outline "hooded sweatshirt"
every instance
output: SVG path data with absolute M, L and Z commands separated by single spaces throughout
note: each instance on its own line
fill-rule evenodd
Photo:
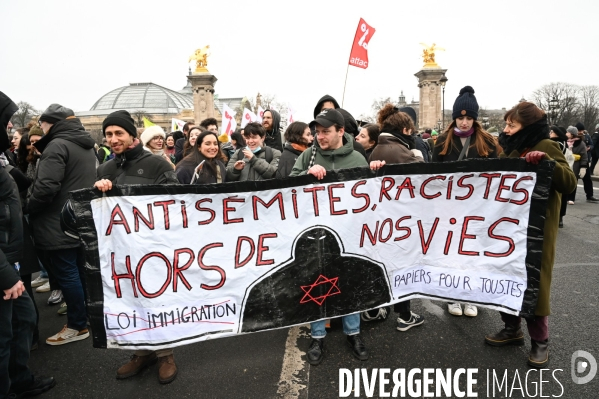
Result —
M 268 109 L 263 112 L 269 111 L 272 114 L 273 120 L 272 130 L 266 132 L 264 144 L 267 146 L 277 150 L 282 153 L 283 149 L 283 146 L 280 129 L 280 124 L 281 118 L 278 112 L 271 109 Z
M 348 133 L 344 133 L 343 140 L 343 144 L 340 148 L 333 150 L 322 150 L 319 145 L 317 140 L 315 140 L 315 145 L 309 148 L 299 156 L 292 170 L 290 176 L 306 175 L 312 156 L 312 151 L 316 151 L 314 161 L 314 165 L 321 165 L 327 170 L 344 169 L 358 167 L 368 167 L 368 163 L 362 155 L 353 149 L 353 137 Z
M 329 101 L 334 103 L 335 109 L 341 108 L 340 107 L 337 101 L 333 97 L 329 95 L 324 95 L 318 102 L 314 110 L 314 119 L 321 112 L 321 108 L 323 104 L 323 103 Z

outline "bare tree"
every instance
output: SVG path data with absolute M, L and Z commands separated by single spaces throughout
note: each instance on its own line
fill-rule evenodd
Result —
M 22 101 L 16 104 L 19 108 L 17 112 L 12 116 L 11 120 L 12 124 L 16 127 L 25 127 L 34 117 L 39 116 L 41 112 L 33 107 L 29 102 Z
M 376 123 L 379 110 L 389 103 L 395 104 L 391 97 L 381 98 L 383 97 L 374 100 L 371 106 L 372 113 L 368 114 L 361 114 L 358 119 L 370 123 Z
M 587 130 L 591 129 L 599 119 L 599 86 L 589 85 L 579 87 L 578 105 L 579 104 L 577 115 L 579 120 L 583 123 Z
M 545 85 L 533 92 L 532 97 L 537 106 L 546 111 L 550 118 L 552 124 L 567 125 L 575 123 L 578 105 L 577 94 L 579 88 L 576 85 L 560 82 Z M 557 100 L 556 108 L 551 108 L 551 100 Z
M 132 115 L 136 122 L 136 124 L 138 128 L 143 128 L 144 126 L 144 120 L 143 122 L 144 116 L 148 121 L 152 122 L 152 120 L 150 116 L 146 111 L 140 110 L 136 110 Z
M 262 107 L 263 109 L 267 109 L 274 105 L 279 102 L 276 99 L 276 95 L 272 94 L 265 94 L 261 96 Z

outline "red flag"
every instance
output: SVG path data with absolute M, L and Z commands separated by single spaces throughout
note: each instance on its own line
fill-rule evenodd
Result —
M 375 29 L 370 26 L 361 18 L 356 32 L 350 56 L 349 63 L 350 65 L 365 69 L 368 67 L 368 42 L 375 32 Z

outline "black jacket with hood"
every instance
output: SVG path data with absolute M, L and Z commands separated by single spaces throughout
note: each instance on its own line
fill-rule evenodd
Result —
M 97 170 L 97 180 L 106 179 L 111 180 L 113 184 L 178 184 L 179 182 L 171 164 L 165 159 L 159 155 L 155 155 L 145 150 L 140 141 L 137 145 L 121 154 L 115 155 L 115 158 L 102 164 Z
M 266 131 L 266 137 L 265 135 L 264 145 L 277 150 L 282 153 L 283 149 L 283 144 L 281 136 L 280 125 L 281 118 L 279 113 L 271 109 L 268 109 L 263 112 L 269 111 L 271 113 L 273 120 L 273 127 L 271 131 Z
M 18 190 L 16 184 L 4 167 L 0 167 L 0 290 L 11 288 L 18 282 L 20 278 L 18 273 L 14 267 L 14 263 L 20 260 L 23 246 L 23 232 L 21 206 Z M 16 104 L 2 92 L 0 92 L 0 151 L 4 151 L 10 146 L 5 128 L 13 114 L 18 110 Z
M 331 102 L 335 105 L 335 109 L 339 109 L 340 107 L 337 101 L 332 96 L 328 95 L 324 95 L 318 102 L 314 110 L 314 119 L 321 112 L 321 108 L 324 102 L 330 101 Z
M 276 178 L 285 178 L 289 176 L 298 157 L 301 155 L 302 151 L 295 149 L 290 143 L 286 143 L 282 154 L 279 160 L 278 168 L 276 174 Z
M 37 248 L 45 250 L 51 250 L 75 248 L 81 245 L 79 241 L 64 234 L 60 223 L 61 211 L 69 196 L 69 192 L 80 189 L 93 187 L 95 180 L 95 170 L 97 162 L 94 150 L 94 141 L 78 119 L 74 117 L 69 117 L 54 124 L 46 135 L 33 145 L 42 153 L 37 170 L 31 194 L 28 200 L 27 207 Z

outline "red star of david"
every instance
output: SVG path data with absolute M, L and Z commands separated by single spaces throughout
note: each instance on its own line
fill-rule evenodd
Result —
M 314 283 L 310 285 L 300 287 L 306 293 L 300 301 L 301 304 L 313 301 L 321 306 L 327 297 L 333 296 L 341 293 L 337 285 L 339 277 L 330 278 L 320 275 Z M 328 291 L 322 296 L 314 297 L 311 294 L 311 292 L 317 285 L 330 284 Z

